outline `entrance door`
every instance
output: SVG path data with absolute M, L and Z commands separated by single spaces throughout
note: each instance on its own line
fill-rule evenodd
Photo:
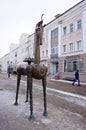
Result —
M 58 71 L 58 63 L 56 63 L 56 74 Z
M 51 64 L 51 74 L 53 74 L 53 75 L 57 73 L 58 71 L 58 63 L 55 63 Z

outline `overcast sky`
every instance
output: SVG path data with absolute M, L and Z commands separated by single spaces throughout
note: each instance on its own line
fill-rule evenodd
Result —
M 60 14 L 64 12 L 82 0 L 0 0 L 0 58 L 4 56 L 5 54 L 9 53 L 10 49 L 10 45 L 11 43 L 15 43 L 19 44 L 19 39 L 22 33 L 32 34 L 35 30 L 35 26 L 37 22 L 41 19 L 41 15 L 44 14 L 43 18 L 44 20 L 44 24 L 48 23 L 49 22 L 54 19 L 54 16 L 59 13 L 61 13 Z

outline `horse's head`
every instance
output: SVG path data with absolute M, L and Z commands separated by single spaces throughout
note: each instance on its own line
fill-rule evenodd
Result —
M 41 21 L 37 23 L 35 32 L 37 40 L 39 40 L 40 44 L 41 45 L 42 45 L 42 41 L 43 31 L 44 26 L 41 24 L 43 24 L 43 20 L 41 20 Z

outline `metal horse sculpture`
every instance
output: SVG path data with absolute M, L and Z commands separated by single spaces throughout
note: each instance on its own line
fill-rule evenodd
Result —
M 43 31 L 44 26 L 42 25 L 43 23 L 43 21 L 41 17 L 41 21 L 37 23 L 35 30 L 35 41 L 34 39 L 35 45 L 35 52 L 34 50 L 35 55 L 34 64 L 31 64 L 31 63 L 33 60 L 29 58 L 25 59 L 25 62 L 28 62 L 28 66 L 24 69 L 25 68 L 18 68 L 17 71 L 17 85 L 16 96 L 15 105 L 18 105 L 18 96 L 19 88 L 21 77 L 21 75 L 27 75 L 27 90 L 26 99 L 26 103 L 28 100 L 28 91 L 29 89 L 30 101 L 30 113 L 29 120 L 34 120 L 33 109 L 33 101 L 32 88 L 33 78 L 38 79 L 40 80 L 41 78 L 43 87 L 44 103 L 44 110 L 43 115 L 46 116 L 48 115 L 47 109 L 46 96 L 46 81 L 47 67 L 43 65 L 40 65 L 40 45 L 42 45 L 42 41 Z

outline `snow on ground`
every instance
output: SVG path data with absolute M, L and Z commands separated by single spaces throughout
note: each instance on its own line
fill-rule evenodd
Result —
M 43 103 L 37 94 L 35 96 L 33 106 L 34 106 L 34 110 L 35 121 L 32 122 L 28 120 L 29 114 L 30 114 L 29 109 L 29 105 L 27 102 L 26 104 L 24 103 L 25 95 L 19 95 L 19 104 L 20 105 L 16 106 L 13 105 L 15 100 L 15 93 L 10 91 L 2 90 L 0 92 L 0 115 L 1 113 L 3 117 L 5 114 L 5 118 L 3 119 L 7 120 L 7 127 L 9 124 L 9 130 L 18 130 L 22 129 L 29 130 L 62 130 L 86 130 L 86 125 L 83 121 L 83 117 L 77 114 L 72 113 L 69 111 L 65 111 L 67 110 L 58 107 L 58 108 L 54 106 L 50 103 L 48 103 L 48 111 L 49 115 L 46 117 L 43 116 Z M 3 128 L 5 127 L 3 124 Z M 1 119 L 1 115 L 0 117 Z M 6 128 L 5 130 L 7 130 Z

